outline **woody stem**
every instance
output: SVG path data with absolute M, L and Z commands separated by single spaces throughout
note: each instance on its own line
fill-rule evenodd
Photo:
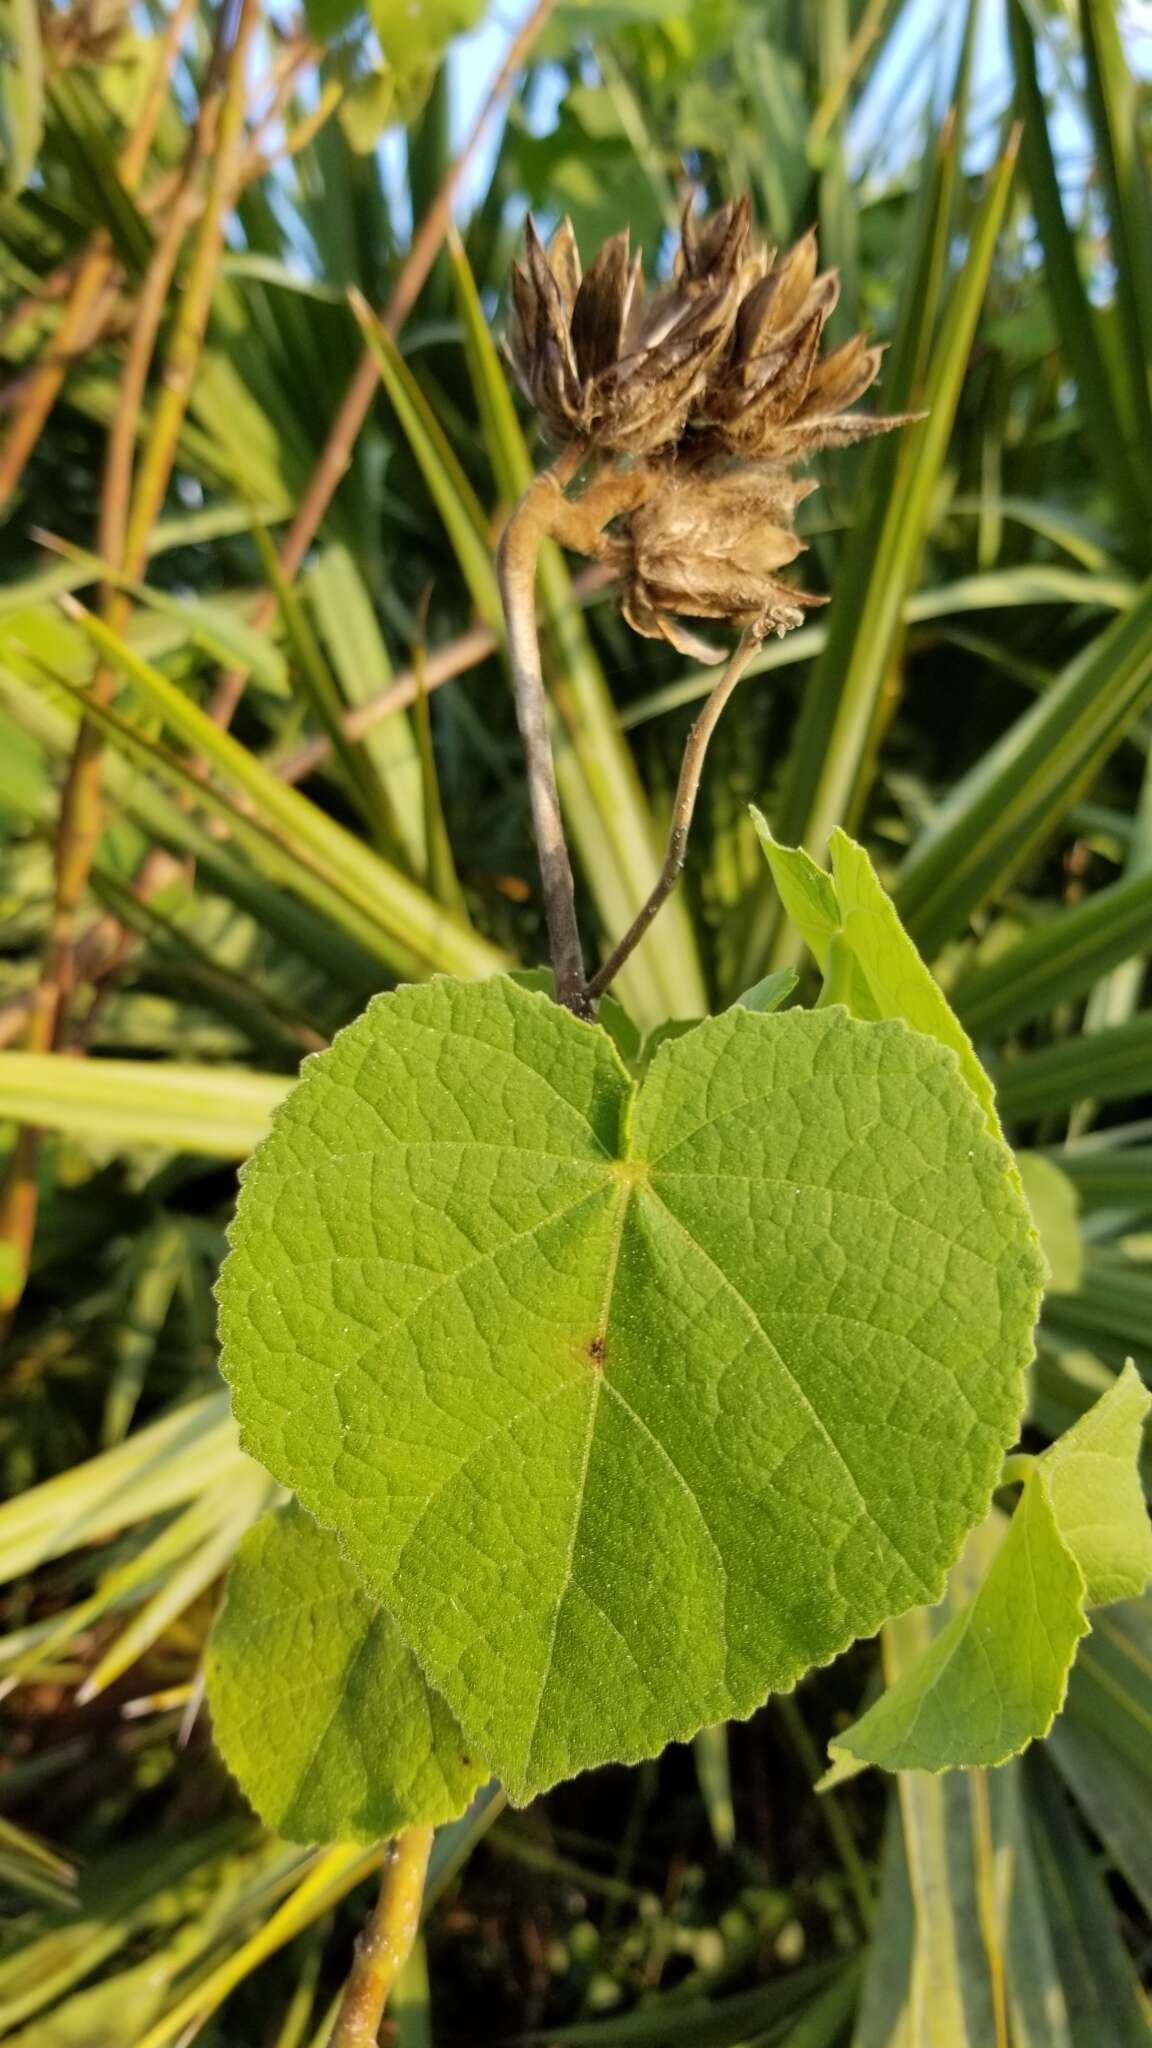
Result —
M 691 729 L 684 751 L 663 865 L 653 889 L 625 934 L 587 985 L 587 996 L 593 1003 L 603 995 L 639 943 L 676 884 L 682 870 L 705 757 L 712 734 L 729 699 L 761 643 L 764 631 L 758 622 L 746 628 L 732 656 Z
M 562 821 L 549 728 L 548 708 L 544 691 L 535 606 L 535 584 L 539 551 L 561 513 L 563 488 L 579 467 L 583 451 L 573 446 L 533 482 L 510 518 L 498 549 L 498 573 L 505 619 L 517 720 L 526 761 L 533 830 L 542 881 L 556 1000 L 584 1019 L 592 1016 L 576 914 L 574 881 Z

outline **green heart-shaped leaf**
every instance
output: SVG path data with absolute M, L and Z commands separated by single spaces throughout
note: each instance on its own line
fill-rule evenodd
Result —
M 267 1513 L 245 1536 L 228 1577 L 227 1592 L 208 1647 L 207 1684 L 216 1741 L 233 1775 L 265 1823 L 289 1840 L 305 1843 L 344 1841 L 374 1842 L 410 1824 L 434 1824 L 458 1817 L 489 1772 L 466 1753 L 461 1732 L 444 1702 L 432 1693 L 392 1621 L 340 1554 L 336 1538 L 293 1503 Z
M 1019 1417 L 1042 1266 L 1007 1150 L 989 1131 L 952 1053 L 895 1021 L 860 1024 L 839 1009 L 766 1015 L 738 1007 L 663 1046 L 638 1091 L 605 1033 L 500 977 L 478 985 L 442 980 L 379 998 L 305 1072 L 248 1168 L 220 1291 L 224 1362 L 247 1445 L 341 1540 L 481 1754 L 519 1800 L 589 1764 L 638 1758 L 756 1704 L 909 1605 L 935 1600 L 968 1529 L 982 1517 Z

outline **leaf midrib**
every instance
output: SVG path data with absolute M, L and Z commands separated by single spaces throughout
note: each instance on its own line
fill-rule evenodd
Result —
M 618 1211 L 607 1263 L 596 1334 L 602 1348 L 599 1365 L 595 1367 L 587 1430 L 579 1479 L 575 1490 L 573 1515 L 564 1574 L 555 1602 L 547 1650 L 542 1661 L 541 1679 L 525 1750 L 525 1776 L 530 1771 L 553 1662 L 553 1657 L 562 1611 L 572 1583 L 574 1561 L 583 1517 L 588 1475 L 602 1388 L 606 1380 L 606 1360 L 604 1350 L 627 1218 L 635 1182 L 622 1176 L 619 1184 Z M 627 1127 L 622 1118 L 622 1132 L 627 1143 Z
M 654 1185 L 648 1190 L 661 1211 L 718 1276 L 723 1286 L 752 1324 L 774 1358 L 821 1438 L 844 1473 L 868 1523 L 900 1561 L 924 1600 L 933 1598 L 933 1588 L 925 1583 L 895 1539 L 876 1518 L 844 1452 L 831 1433 L 800 1379 L 789 1365 L 751 1303 L 709 1251 L 664 1201 Z

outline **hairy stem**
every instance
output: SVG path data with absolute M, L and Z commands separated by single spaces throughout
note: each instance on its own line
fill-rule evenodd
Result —
M 542 882 L 556 1000 L 581 1017 L 592 1017 L 576 915 L 574 881 L 563 827 L 549 729 L 548 709 L 543 684 L 535 604 L 535 579 L 541 544 L 552 534 L 563 500 L 561 491 L 580 463 L 582 450 L 572 447 L 532 483 L 507 523 L 498 551 L 498 569 L 518 725 L 525 756 L 534 835 Z
M 763 632 L 759 622 L 746 628 L 732 656 L 689 733 L 682 762 L 664 860 L 659 877 L 632 924 L 589 983 L 587 993 L 595 1002 L 608 988 L 639 943 L 675 886 L 684 863 L 688 838 L 707 749 L 722 712 L 762 640 Z
M 374 2048 L 387 2000 L 402 1967 L 411 1953 L 419 1928 L 426 1876 L 434 1832 L 431 1827 L 413 1827 L 400 1834 L 390 1845 L 378 1897 L 371 1916 L 356 1945 L 355 1955 L 328 2048 Z

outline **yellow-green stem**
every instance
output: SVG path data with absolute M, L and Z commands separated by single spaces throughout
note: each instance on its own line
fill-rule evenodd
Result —
M 398 1836 L 391 1845 L 375 1907 L 357 1943 L 354 1963 L 346 1984 L 329 2048 L 374 2048 L 390 1992 L 412 1950 L 419 1930 L 427 1871 L 434 1831 L 427 1827 L 413 1827 Z

